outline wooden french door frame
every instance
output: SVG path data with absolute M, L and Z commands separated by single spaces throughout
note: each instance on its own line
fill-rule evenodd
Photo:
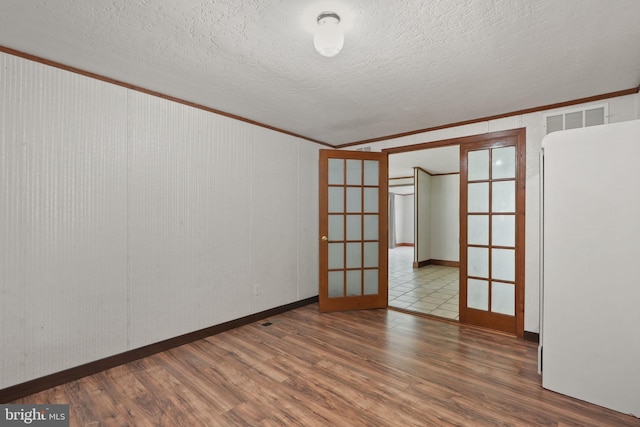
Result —
M 412 145 L 383 149 L 388 155 L 407 152 L 451 146 L 462 146 L 466 144 L 489 142 L 504 138 L 516 138 L 517 170 L 517 224 L 516 245 L 518 249 L 516 255 L 516 290 L 515 313 L 515 328 L 509 332 L 519 337 L 524 337 L 524 269 L 525 247 L 525 211 L 526 151 L 526 128 L 517 129 L 469 136 Z M 466 243 L 466 213 L 460 212 L 460 269 L 461 273 L 460 296 L 460 306 L 467 295 L 462 283 L 463 255 L 462 257 L 463 246 L 465 252 L 464 259 L 466 263 L 466 244 L 463 244 L 463 238 Z M 461 315 L 464 310 L 460 309 L 460 324 L 477 324 L 474 318 Z M 491 329 L 492 325 L 480 324 Z M 465 235 L 463 237 L 463 226 Z
M 461 323 L 476 325 L 513 334 L 520 338 L 524 337 L 524 293 L 525 245 L 525 213 L 526 153 L 525 128 L 498 132 L 464 138 L 460 140 L 461 169 L 460 180 L 460 279 L 459 319 Z M 468 216 L 473 214 L 467 212 L 468 195 L 467 190 L 467 174 L 468 170 L 467 155 L 470 151 L 514 146 L 516 159 L 515 184 L 515 243 L 513 248 L 515 252 L 514 293 L 514 316 L 491 312 L 493 284 L 502 282 L 492 278 L 492 251 L 502 247 L 493 245 L 491 237 L 487 245 L 481 245 L 488 250 L 489 257 L 488 298 L 489 310 L 481 310 L 467 307 L 468 303 L 468 248 L 476 245 L 468 245 Z M 491 236 L 492 218 L 497 214 L 490 207 L 488 213 L 489 221 L 489 236 Z M 486 182 L 500 182 L 489 178 Z M 489 196 L 489 207 L 492 203 L 490 191 Z
M 320 150 L 319 205 L 319 308 L 321 312 L 355 310 L 387 307 L 388 299 L 388 159 L 387 153 L 338 150 Z M 330 162 L 342 168 L 344 176 L 337 180 L 330 178 Z M 334 190 L 333 197 L 338 193 L 339 204 L 331 201 L 335 199 L 330 197 L 330 190 Z M 367 197 L 377 191 L 377 205 L 372 197 L 367 204 Z M 373 178 L 372 167 L 367 175 L 368 166 L 377 168 L 377 177 Z M 349 165 L 362 168 L 357 172 L 353 172 Z M 330 248 L 339 250 L 330 255 Z M 354 254 L 349 255 L 350 249 L 355 249 Z M 332 232 L 330 222 L 332 227 L 340 229 Z M 350 195 L 358 195 L 350 201 Z M 353 179 L 348 178 L 350 170 Z

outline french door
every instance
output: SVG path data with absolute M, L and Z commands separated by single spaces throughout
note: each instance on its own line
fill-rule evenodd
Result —
M 319 307 L 322 312 L 386 307 L 388 294 L 387 275 L 388 228 L 387 217 L 387 190 L 387 153 L 331 150 L 320 150 L 320 200 L 319 279 Z
M 485 135 L 460 145 L 461 164 L 460 189 L 460 322 L 482 326 L 522 336 L 524 332 L 524 252 L 525 164 L 524 129 Z

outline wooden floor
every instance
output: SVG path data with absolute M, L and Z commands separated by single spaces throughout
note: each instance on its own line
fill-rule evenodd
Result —
M 542 389 L 540 376 L 536 372 L 537 345 L 526 341 L 398 312 L 381 310 L 342 313 L 320 314 L 314 304 L 272 318 L 270 327 L 259 322 L 202 340 L 30 396 L 13 403 L 70 403 L 71 426 L 260 426 L 283 425 L 318 426 L 570 426 L 640 426 L 640 419 L 595 406 Z

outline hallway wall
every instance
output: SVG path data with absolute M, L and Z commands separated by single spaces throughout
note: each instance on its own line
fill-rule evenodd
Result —
M 431 258 L 435 260 L 450 261 L 459 261 L 459 197 L 460 192 L 459 175 L 438 175 L 432 176 L 431 209 Z
M 413 230 L 414 224 L 414 198 L 413 194 L 409 195 L 405 195 L 395 194 L 395 204 L 396 210 L 395 214 L 396 226 L 396 243 L 413 244 L 414 242 L 414 234 Z

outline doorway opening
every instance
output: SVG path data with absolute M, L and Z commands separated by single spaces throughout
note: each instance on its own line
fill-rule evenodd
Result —
M 423 313 L 427 310 L 434 310 L 429 314 L 451 319 L 454 305 L 453 296 L 454 273 L 429 271 L 423 268 L 444 263 L 458 263 L 458 309 L 457 320 L 461 323 L 475 325 L 510 333 L 520 337 L 524 336 L 524 283 L 526 148 L 526 130 L 521 128 L 429 143 L 385 149 L 389 157 L 389 177 L 394 178 L 399 166 L 413 167 L 414 213 L 414 259 L 411 272 L 398 271 L 391 261 L 396 255 L 390 253 L 389 307 Z M 433 200 L 438 192 L 432 183 L 439 176 L 457 176 L 458 191 L 452 199 L 458 200 L 457 215 L 439 214 L 447 219 L 455 218 L 453 229 L 457 232 L 457 238 L 441 239 L 438 234 L 447 230 L 447 226 L 434 220 L 447 202 Z M 439 171 L 433 173 L 434 165 L 416 166 L 422 159 L 421 154 L 435 158 L 431 153 L 441 154 L 455 147 L 458 154 L 449 158 L 458 172 Z M 448 241 L 456 247 L 451 258 L 447 258 L 446 251 L 437 253 Z M 436 285 L 426 283 L 424 279 L 441 275 Z M 390 249 L 393 250 L 394 232 L 390 230 Z
M 394 232 L 387 219 L 391 199 L 388 195 L 389 181 L 388 166 L 390 154 L 407 153 L 428 149 L 431 153 L 444 152 L 436 149 L 450 147 L 459 150 L 457 165 L 459 172 L 431 172 L 415 164 L 416 153 L 407 155 L 413 171 L 415 225 L 414 230 L 412 276 L 424 273 L 419 268 L 457 262 L 459 269 L 459 306 L 458 316 L 460 323 L 489 328 L 524 337 L 524 284 L 526 149 L 526 129 L 520 128 L 429 143 L 385 149 L 381 153 L 333 150 L 320 150 L 320 280 L 319 299 L 321 311 L 328 311 L 388 307 L 388 284 L 389 238 Z M 434 182 L 443 177 L 458 177 L 458 196 L 440 192 L 458 203 L 457 215 L 437 213 L 448 203 L 437 199 Z M 441 293 L 433 287 L 422 291 L 441 298 L 439 306 L 446 305 L 453 309 L 452 295 L 433 295 Z M 458 239 L 438 239 L 438 233 L 449 229 L 458 232 Z M 453 273 L 444 273 L 451 281 L 438 289 L 450 289 L 454 281 Z M 433 226 L 438 216 L 448 221 L 443 224 Z M 457 248 L 448 260 L 446 253 L 450 247 Z
M 459 317 L 459 192 L 460 153 L 458 144 L 442 145 L 407 152 L 394 154 L 389 156 L 389 287 L 389 307 L 457 321 Z

